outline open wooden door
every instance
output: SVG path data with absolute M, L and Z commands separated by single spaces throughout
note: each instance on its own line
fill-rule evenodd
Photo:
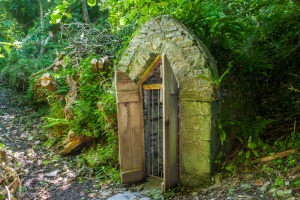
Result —
M 145 177 L 144 160 L 144 154 L 145 156 L 144 147 L 143 116 L 142 103 L 139 91 L 138 85 L 133 81 L 124 73 L 117 69 L 116 73 L 117 109 L 118 126 L 119 144 L 119 153 L 120 161 L 121 179 L 122 183 L 130 183 L 137 182 L 141 180 Z
M 164 164 L 164 177 L 163 190 L 166 191 L 172 187 L 178 184 L 179 177 L 178 154 L 178 103 L 178 84 L 174 75 L 170 64 L 165 54 L 162 57 L 163 68 L 162 66 L 163 88 L 163 138 L 164 142 L 163 146 Z

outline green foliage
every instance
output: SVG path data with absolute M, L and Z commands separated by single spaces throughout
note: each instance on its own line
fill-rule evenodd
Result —
M 299 177 L 295 179 L 294 179 L 292 183 L 291 184 L 292 187 L 294 188 L 298 188 L 300 185 L 300 177 Z
M 90 6 L 95 6 L 97 2 L 96 0 L 87 0 L 87 4 Z
M 118 152 L 116 151 L 118 143 L 116 142 L 118 141 L 116 136 L 111 136 L 109 141 L 111 143 L 104 145 L 99 144 L 94 148 L 89 149 L 86 153 L 83 153 L 83 156 L 87 163 L 90 167 L 97 171 L 101 170 L 103 166 L 113 166 L 118 162 L 117 157 L 118 159 Z
M 102 180 L 105 179 L 110 179 L 114 181 L 119 179 L 119 173 L 115 168 L 118 161 L 117 158 L 118 150 L 117 137 L 115 133 L 115 117 L 116 113 L 115 102 L 115 95 L 110 91 L 113 74 L 113 68 L 107 68 L 102 72 L 94 72 L 89 60 L 98 56 L 92 55 L 80 60 L 80 67 L 71 67 L 71 58 L 66 57 L 66 67 L 61 69 L 53 74 L 52 76 L 59 85 L 60 90 L 57 92 L 61 95 L 66 95 L 70 90 L 66 82 L 66 76 L 70 77 L 77 82 L 78 87 L 76 100 L 70 105 L 73 113 L 71 118 L 67 120 L 64 112 L 65 102 L 57 98 L 57 93 L 53 94 L 49 93 L 48 95 L 48 99 L 50 103 L 50 114 L 45 118 L 45 124 L 44 128 L 50 129 L 53 135 L 60 141 L 54 140 L 47 140 L 45 144 L 46 146 L 53 145 L 57 142 L 61 144 L 63 138 L 64 140 L 69 130 L 73 130 L 76 135 L 81 136 L 89 136 L 97 138 L 97 144 L 94 144 L 94 147 L 88 149 L 84 149 L 81 154 L 81 157 L 78 161 L 79 166 L 82 167 L 86 165 L 93 169 L 96 173 L 96 177 Z M 98 102 L 101 102 L 101 111 L 97 106 Z M 106 121 L 108 117 L 110 120 Z
M 68 12 L 67 13 L 67 9 L 69 5 L 68 1 L 63 1 L 62 4 L 56 6 L 53 11 L 51 15 L 51 23 L 54 24 L 60 23 L 63 17 L 65 16 L 69 19 L 72 18 L 72 14 Z
M 18 31 L 22 30 L 26 32 L 28 29 L 34 25 L 33 21 L 39 16 L 38 13 L 39 7 L 36 1 L 34 0 L 11 0 L 7 1 L 4 1 L 0 2 L 1 4 L 0 8 L 2 12 L 1 16 L 5 17 L 0 19 L 8 19 L 7 21 L 2 24 L 7 24 L 13 25 L 12 30 L 16 29 L 13 26 L 17 26 L 19 29 Z
M 261 117 L 256 117 L 254 120 L 250 119 L 245 120 L 242 122 L 235 122 L 234 124 L 238 125 L 240 127 L 241 131 L 240 137 L 243 139 L 250 139 L 250 141 L 255 141 L 259 140 L 259 137 L 271 124 L 275 122 L 275 120 L 271 119 L 264 119 Z M 249 138 L 251 137 L 252 139 Z

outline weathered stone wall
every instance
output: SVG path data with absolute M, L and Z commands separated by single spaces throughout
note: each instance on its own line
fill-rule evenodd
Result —
M 186 27 L 179 22 L 167 16 L 154 18 L 144 25 L 137 33 L 121 57 L 118 66 L 120 70 L 127 73 L 133 80 L 138 81 L 140 77 L 156 56 L 164 54 L 167 56 L 180 88 L 179 98 L 180 106 L 180 119 L 181 165 L 183 180 L 195 174 L 202 176 L 209 176 L 212 170 L 212 160 L 215 156 L 217 152 L 219 140 L 216 131 L 216 117 L 220 111 L 219 96 L 218 88 L 215 88 L 213 83 L 218 77 L 216 65 L 212 56 L 203 43 L 189 32 Z

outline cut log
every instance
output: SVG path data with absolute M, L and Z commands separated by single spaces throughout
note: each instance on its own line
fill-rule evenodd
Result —
M 294 149 L 290 149 L 292 150 L 288 150 L 278 153 L 277 153 L 273 155 L 262 158 L 260 158 L 256 160 L 253 161 L 253 163 L 261 163 L 268 162 L 274 160 L 278 158 L 282 158 L 290 155 L 296 153 L 296 150 Z
M 76 136 L 72 130 L 71 129 L 68 133 L 68 137 L 64 140 L 63 145 L 64 143 L 64 147 L 63 151 L 60 152 L 61 155 L 67 155 L 78 149 L 83 146 L 90 142 L 94 139 L 93 137 L 83 136 Z
M 51 76 L 49 73 L 44 74 L 40 79 L 41 81 L 41 85 L 49 91 L 52 92 L 57 91 L 59 88 L 58 84 L 55 81 Z
M 103 63 L 100 59 L 97 64 L 98 70 L 101 71 L 102 71 L 103 67 Z
M 108 67 L 111 66 L 111 63 L 108 56 L 106 56 L 102 58 L 102 61 L 104 70 L 107 70 Z
M 92 67 L 93 65 L 93 70 L 94 72 L 98 71 L 102 71 L 103 67 L 104 66 L 102 61 L 100 60 L 98 60 L 94 58 L 91 60 Z
M 97 66 L 98 60 L 95 58 L 94 57 L 91 61 L 92 67 L 93 65 L 93 70 L 94 72 L 98 71 L 98 67 Z

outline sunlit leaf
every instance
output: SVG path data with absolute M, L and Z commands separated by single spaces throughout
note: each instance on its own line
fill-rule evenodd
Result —
M 160 2 L 156 4 L 158 5 L 156 6 L 162 7 L 166 7 L 168 4 L 168 2 Z
M 65 11 L 65 6 L 63 5 L 58 5 L 57 8 L 61 14 L 62 13 Z
M 141 14 L 143 15 L 147 15 L 148 13 L 148 9 L 149 11 L 148 6 L 145 5 L 141 10 Z
M 4 54 L 0 54 L 0 58 L 4 58 L 5 57 Z
M 223 130 L 221 130 L 220 139 L 221 144 L 223 145 L 226 139 L 226 132 Z
M 157 13 L 158 11 L 158 10 L 157 6 L 155 2 L 151 2 L 151 3 L 149 7 L 149 13 Z
M 0 143 L 0 148 L 3 148 L 5 145 L 2 143 Z
M 256 144 L 252 142 L 248 142 L 248 147 L 251 149 L 253 149 L 257 147 L 257 145 Z
M 129 1 L 127 0 L 123 0 L 124 8 L 127 9 L 129 8 Z
M 133 20 L 137 13 L 137 10 L 136 9 L 132 9 L 127 16 L 128 16 L 128 18 L 130 21 Z
M 67 18 L 72 18 L 72 15 L 69 13 L 67 13 L 65 14 Z
M 95 6 L 96 4 L 96 0 L 87 0 L 87 4 L 90 6 Z
M 250 151 L 249 150 L 246 152 L 246 156 L 245 156 L 248 160 L 250 156 Z
M 11 46 L 7 45 L 4 45 L 4 48 L 9 55 L 11 52 Z
M 258 152 L 253 149 L 252 150 L 253 154 L 257 157 L 259 157 L 259 156 Z
M 120 20 L 120 25 L 123 25 L 121 26 L 126 25 L 127 21 L 126 17 L 122 17 Z
M 144 4 L 145 2 L 145 0 L 140 0 L 137 2 L 137 6 L 141 8 Z

